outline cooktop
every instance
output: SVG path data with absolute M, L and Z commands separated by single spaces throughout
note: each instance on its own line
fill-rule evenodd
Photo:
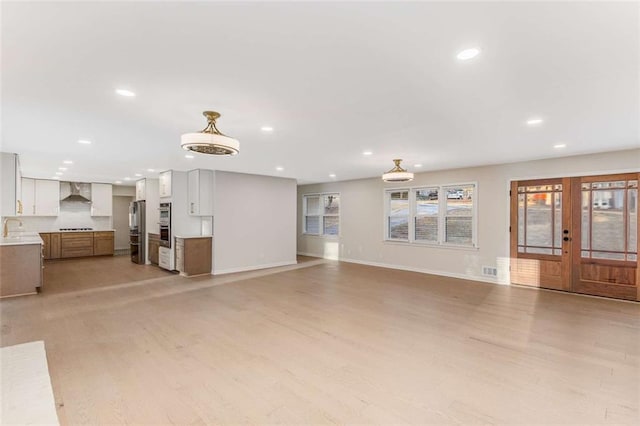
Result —
M 81 227 L 79 228 L 59 228 L 60 231 L 89 231 L 93 230 L 93 228 L 85 227 Z

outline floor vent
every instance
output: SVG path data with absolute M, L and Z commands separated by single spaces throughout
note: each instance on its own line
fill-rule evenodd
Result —
M 484 266 L 482 268 L 482 275 L 486 276 L 497 277 L 497 268 L 494 267 Z

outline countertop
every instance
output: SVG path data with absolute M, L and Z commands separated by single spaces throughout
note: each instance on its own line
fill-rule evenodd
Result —
M 38 244 L 42 245 L 43 241 L 37 232 L 31 233 L 24 233 L 13 235 L 10 234 L 8 237 L 0 237 L 0 246 L 23 245 Z
M 188 236 L 184 236 L 176 235 L 175 238 L 183 239 L 187 239 L 204 238 L 211 238 L 214 236 L 210 235 L 200 235 Z
M 90 232 L 115 232 L 115 230 L 113 229 L 94 229 L 92 230 L 66 230 L 62 231 L 60 230 L 40 231 L 40 233 L 68 233 L 73 232 L 71 233 Z

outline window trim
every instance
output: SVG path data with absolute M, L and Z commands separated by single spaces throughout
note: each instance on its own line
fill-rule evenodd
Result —
M 479 250 L 478 237 L 478 192 L 479 186 L 477 181 L 464 181 L 466 182 L 435 184 L 431 184 L 404 186 L 388 188 L 383 188 L 383 242 L 404 245 L 439 248 L 446 248 L 468 250 Z M 470 245 L 464 244 L 449 243 L 445 241 L 446 198 L 442 199 L 442 194 L 445 194 L 447 188 L 455 187 L 458 186 L 474 186 L 474 193 L 472 209 L 472 240 Z M 417 191 L 423 189 L 438 189 L 438 242 L 415 240 L 416 197 Z M 408 239 L 401 239 L 389 238 L 389 224 L 388 220 L 390 203 L 390 192 L 408 191 L 409 210 L 408 231 Z
M 333 191 L 331 192 L 323 192 L 302 194 L 302 235 L 307 236 L 317 237 L 331 239 L 337 239 L 341 237 L 342 233 L 342 229 L 341 225 L 342 219 L 342 198 L 340 192 Z M 307 209 L 306 197 L 320 197 L 322 213 L 324 211 L 324 196 L 328 196 L 330 195 L 337 195 L 340 200 L 340 205 L 338 214 L 327 214 L 311 215 L 320 217 L 319 226 L 319 233 L 309 233 L 306 231 Z M 329 217 L 338 217 L 338 234 L 336 235 L 324 233 L 324 216 Z

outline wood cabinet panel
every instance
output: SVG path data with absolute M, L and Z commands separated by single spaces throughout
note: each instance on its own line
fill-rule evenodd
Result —
M 18 245 L 0 246 L 0 297 L 14 296 L 19 295 L 36 293 L 36 288 L 42 285 L 41 253 L 42 247 L 40 244 L 28 244 L 24 245 Z
M 47 233 L 41 233 L 40 236 L 42 238 L 43 242 L 43 246 L 42 250 L 45 261 L 46 260 L 51 258 L 51 234 Z
M 93 236 L 88 236 L 73 238 L 64 238 L 63 234 L 61 242 L 61 249 L 78 248 L 93 248 Z
M 114 255 L 114 236 L 113 232 L 94 232 L 93 247 L 93 256 L 110 255 Z
M 51 233 L 50 236 L 50 259 L 59 259 L 61 256 L 61 234 L 59 233 Z
M 88 256 L 93 256 L 93 247 L 86 248 L 61 248 L 61 258 L 83 257 Z
M 201 238 L 176 238 L 176 268 L 181 274 L 189 276 L 193 275 L 210 274 L 212 266 L 212 237 L 203 237 Z

